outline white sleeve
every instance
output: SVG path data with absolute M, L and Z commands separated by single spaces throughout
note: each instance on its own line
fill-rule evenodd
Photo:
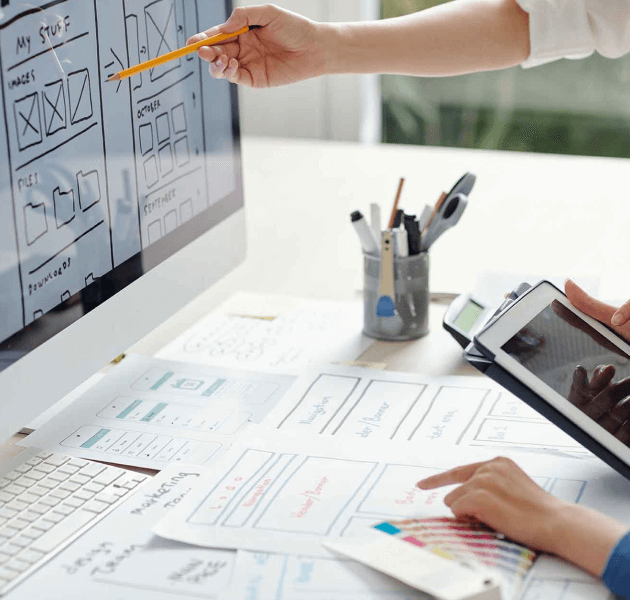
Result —
M 578 59 L 586 57 L 596 51 L 607 58 L 616 58 L 630 51 L 630 0 L 516 0 L 521 8 L 529 14 L 531 54 L 522 66 L 531 67 L 562 58 Z

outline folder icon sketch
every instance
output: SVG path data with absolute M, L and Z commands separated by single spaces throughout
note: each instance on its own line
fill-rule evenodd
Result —
M 79 207 L 84 212 L 100 202 L 101 198 L 100 180 L 98 171 L 94 170 L 84 174 L 81 170 L 77 175 Z
M 29 203 L 24 208 L 24 214 L 25 230 L 27 245 L 32 245 L 48 231 L 45 206 L 43 202 L 42 203 L 36 204 Z
M 58 229 L 70 223 L 75 218 L 75 209 L 74 190 L 63 191 L 58 187 L 53 190 L 53 197 L 54 207 L 57 229 Z

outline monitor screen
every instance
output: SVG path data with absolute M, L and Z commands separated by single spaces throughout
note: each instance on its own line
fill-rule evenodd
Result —
M 626 353 L 560 302 L 554 301 L 533 319 L 503 346 L 503 350 L 554 390 L 623 443 L 630 446 L 630 358 Z
M 120 0 L 114 3 L 91 0 L 9 0 L 0 7 L 0 366 L 0 372 L 59 333 L 243 207 L 236 91 L 224 81 L 214 81 L 206 71 L 206 65 L 194 53 L 120 82 L 107 82 L 111 74 L 185 45 L 189 36 L 226 20 L 232 5 L 224 0 Z

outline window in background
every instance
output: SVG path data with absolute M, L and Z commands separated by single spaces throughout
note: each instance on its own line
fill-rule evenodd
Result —
M 384 142 L 457 147 L 619 157 L 630 157 L 630 55 L 616 60 L 606 59 L 596 54 L 584 60 L 562 60 L 531 69 L 517 67 L 500 71 L 445 78 L 418 78 L 388 75 L 382 78 L 383 111 L 383 138 Z M 388 18 L 410 13 L 443 3 L 438 0 L 382 0 L 382 17 Z

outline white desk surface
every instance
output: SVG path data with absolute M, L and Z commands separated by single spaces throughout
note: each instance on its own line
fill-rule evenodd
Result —
M 604 298 L 625 300 L 630 294 L 626 267 L 630 251 L 627 218 L 627 185 L 630 169 L 624 160 L 386 145 L 366 146 L 345 143 L 248 138 L 243 141 L 243 153 L 248 230 L 248 257 L 244 263 L 130 350 L 151 355 L 238 290 L 318 299 L 349 300 L 360 297 L 362 266 L 359 244 L 348 215 L 358 208 L 368 215 L 370 202 L 380 202 L 384 214 L 390 209 L 400 176 L 407 180 L 400 207 L 417 214 L 427 202 L 431 204 L 466 171 L 473 171 L 479 178 L 461 223 L 437 242 L 431 253 L 431 291 L 456 292 L 472 290 L 479 269 L 509 270 L 565 276 L 600 276 L 600 291 Z M 437 375 L 477 373 L 462 361 L 460 348 L 440 326 L 445 305 L 431 305 L 431 334 L 419 341 L 404 343 L 376 343 L 360 360 L 388 363 L 388 369 Z

